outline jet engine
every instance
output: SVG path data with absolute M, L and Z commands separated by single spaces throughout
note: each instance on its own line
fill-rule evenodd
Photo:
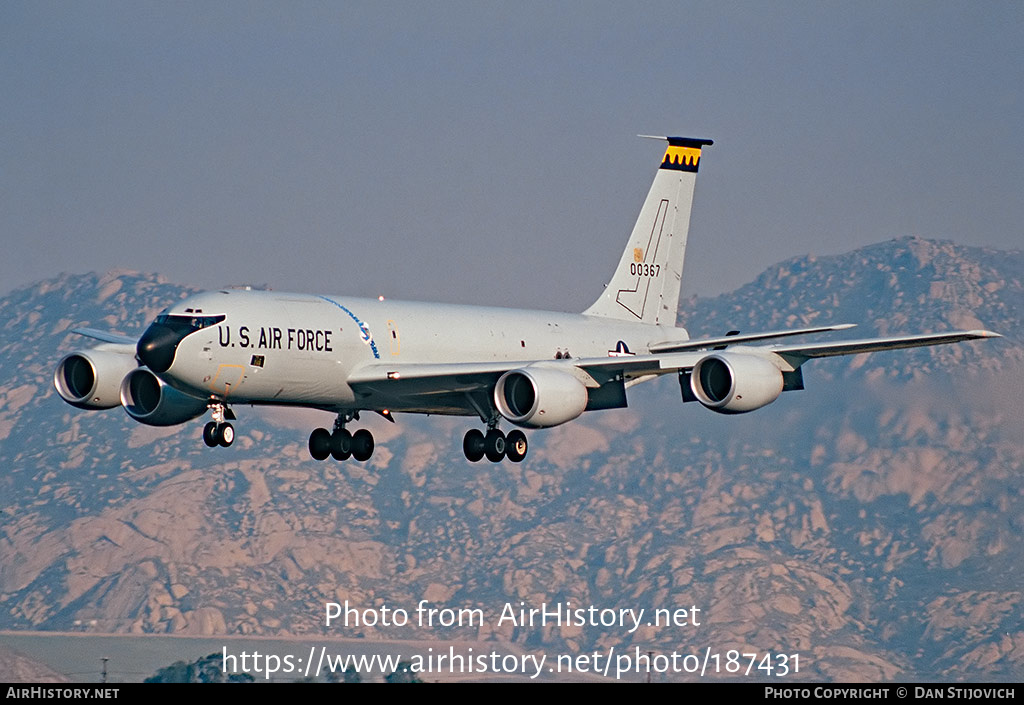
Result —
M 734 414 L 752 411 L 767 405 L 777 399 L 783 389 L 784 383 L 782 371 L 767 358 L 756 355 L 724 352 L 709 355 L 703 358 L 694 366 L 690 375 L 690 384 L 693 393 L 704 406 L 718 413 Z
M 500 377 L 494 389 L 494 401 L 500 413 L 513 424 L 528 428 L 552 427 L 577 418 L 585 410 L 588 400 L 587 388 L 572 375 L 559 370 L 540 368 L 526 368 L 507 372 Z
M 167 385 L 156 377 L 149 369 L 140 367 L 125 376 L 120 386 L 120 402 L 130 416 L 141 423 L 153 426 L 169 426 L 183 423 L 204 414 L 208 408 L 207 401 L 183 393 Z
M 133 353 L 121 353 L 108 350 L 97 350 L 93 349 L 70 353 L 61 360 L 55 369 L 53 381 L 58 394 L 68 403 L 78 408 L 95 410 L 112 408 L 120 404 L 120 385 L 125 376 L 139 366 Z

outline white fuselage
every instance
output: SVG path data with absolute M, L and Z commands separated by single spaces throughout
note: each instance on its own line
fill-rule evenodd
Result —
M 187 298 L 166 311 L 170 314 L 225 315 L 224 321 L 187 335 L 179 344 L 171 367 L 159 377 L 181 391 L 230 403 L 253 403 L 316 406 L 327 409 L 372 408 L 402 410 L 393 398 L 356 400 L 348 381 L 352 373 L 367 365 L 425 363 L 520 362 L 524 365 L 557 358 L 602 357 L 614 352 L 621 341 L 634 353 L 646 353 L 651 342 L 687 339 L 685 330 L 579 314 L 244 290 L 210 291 Z

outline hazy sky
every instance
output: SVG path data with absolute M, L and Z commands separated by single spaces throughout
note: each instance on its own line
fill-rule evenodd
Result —
M 907 234 L 1013 249 L 1024 245 L 1024 2 L 491 3 L 5 2 L 0 3 L 0 204 L 3 252 L 0 258 L 0 292 L 60 273 L 123 268 L 160 272 L 175 281 L 205 287 L 253 282 L 279 289 L 580 310 L 598 295 L 620 254 L 664 148 L 636 133 L 710 137 L 699 175 L 682 293 L 719 293 L 740 285 L 776 261 L 811 252 L 824 255 Z

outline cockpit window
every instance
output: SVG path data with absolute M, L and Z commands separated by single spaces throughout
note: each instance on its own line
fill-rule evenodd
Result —
M 211 326 L 215 325 L 225 320 L 226 315 L 211 315 L 213 316 L 201 315 L 162 314 L 156 317 L 156 323 L 164 325 L 171 329 L 186 335 L 192 332 Z

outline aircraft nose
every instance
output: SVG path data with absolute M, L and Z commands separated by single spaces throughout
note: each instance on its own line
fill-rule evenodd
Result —
M 152 371 L 159 374 L 167 371 L 173 362 L 178 344 L 188 333 L 177 328 L 158 322 L 154 322 L 146 330 L 138 342 L 136 351 L 139 360 Z

